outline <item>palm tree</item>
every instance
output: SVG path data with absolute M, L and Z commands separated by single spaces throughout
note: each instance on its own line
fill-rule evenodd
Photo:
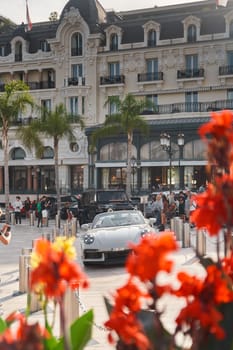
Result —
M 32 96 L 28 92 L 29 88 L 26 84 L 21 81 L 11 81 L 5 85 L 4 91 L 0 96 L 0 124 L 2 128 L 2 144 L 4 156 L 4 188 L 5 194 L 6 216 L 6 221 L 9 222 L 9 165 L 9 142 L 8 133 L 10 128 L 16 121 L 20 113 L 23 113 L 29 106 L 33 106 L 33 100 Z
M 114 104 L 116 108 L 117 113 L 107 116 L 105 121 L 103 125 L 99 128 L 94 131 L 91 138 L 91 148 L 93 148 L 96 143 L 96 141 L 102 137 L 105 137 L 111 135 L 116 135 L 120 133 L 125 133 L 127 136 L 127 160 L 126 183 L 126 191 L 129 196 L 131 196 L 131 166 L 132 150 L 133 134 L 136 129 L 144 134 L 148 133 L 149 128 L 147 122 L 139 114 L 147 107 L 151 107 L 152 105 L 149 101 L 136 99 L 132 94 L 127 94 L 122 101 L 118 96 L 109 96 L 106 102 L 105 101 L 105 106 L 109 104 Z
M 70 141 L 75 140 L 74 130 L 73 123 L 79 124 L 83 130 L 84 126 L 84 122 L 82 117 L 78 116 L 73 116 L 67 112 L 65 107 L 62 103 L 55 106 L 54 110 L 43 109 L 41 119 L 33 120 L 31 124 L 25 127 L 25 126 L 19 129 L 18 133 L 26 147 L 31 150 L 35 147 L 36 155 L 39 159 L 43 154 L 44 146 L 41 138 L 41 134 L 45 136 L 53 139 L 54 155 L 55 179 L 55 183 L 57 198 L 57 208 L 59 212 L 61 206 L 61 202 L 59 180 L 59 142 L 62 138 L 67 137 Z

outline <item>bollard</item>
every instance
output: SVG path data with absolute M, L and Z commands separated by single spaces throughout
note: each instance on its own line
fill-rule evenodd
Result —
M 67 223 L 66 222 L 63 226 L 63 232 L 64 236 L 69 237 L 69 224 Z
M 70 326 L 73 322 L 75 320 L 79 317 L 79 308 L 78 297 L 79 297 L 78 293 L 78 289 L 74 290 L 76 291 L 69 289 L 71 288 L 67 288 L 65 295 L 64 303 L 65 317 L 67 324 L 68 327 L 71 327 Z M 60 327 L 60 334 L 62 337 L 62 330 Z
M 30 222 L 30 226 L 34 226 L 34 214 L 32 213 L 30 213 L 30 217 L 29 218 Z
M 53 229 L 52 233 L 54 238 L 55 238 L 59 236 L 60 236 L 60 229 L 59 228 L 55 226 Z
M 12 225 L 15 225 L 15 214 L 16 213 L 12 212 L 10 214 L 10 221 Z
M 190 241 L 190 227 L 189 223 L 184 223 L 183 233 L 182 246 L 183 248 L 187 248 L 191 246 Z
M 182 240 L 182 229 L 181 227 L 182 221 L 179 217 L 175 217 L 174 220 L 174 229 L 175 235 L 177 240 L 180 241 Z
M 77 218 L 72 218 L 71 225 L 71 235 L 74 237 L 76 237 L 77 233 Z
M 206 254 L 206 237 L 203 230 L 199 230 L 198 232 L 197 230 L 196 239 L 196 251 L 197 255 L 201 255 L 202 256 Z
M 55 218 L 55 226 L 59 228 L 60 228 L 60 217 L 59 213 L 58 213 Z
M 171 218 L 170 221 L 170 227 L 172 232 L 175 232 L 175 218 Z
M 30 294 L 30 313 L 36 312 L 42 309 L 42 306 L 39 300 L 39 296 L 36 294 L 32 292 Z
M 30 264 L 30 260 L 32 251 L 32 248 L 23 248 L 19 257 L 19 290 L 22 294 L 23 293 L 27 292 L 29 287 L 29 283 L 28 278 L 29 280 L 28 269 Z

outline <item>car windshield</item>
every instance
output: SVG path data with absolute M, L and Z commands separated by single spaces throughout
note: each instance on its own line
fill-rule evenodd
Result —
M 121 201 L 127 201 L 127 196 L 125 192 L 123 191 L 101 191 L 97 193 L 98 197 L 98 201 L 101 202 Z
M 143 216 L 139 213 L 135 211 L 133 211 L 128 213 L 122 212 L 118 212 L 108 213 L 105 215 L 100 215 L 96 216 L 93 222 L 93 228 L 111 227 L 124 226 L 145 224 Z

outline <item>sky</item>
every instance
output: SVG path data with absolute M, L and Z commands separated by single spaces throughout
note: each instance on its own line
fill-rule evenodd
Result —
M 106 10 L 113 9 L 116 11 L 123 11 L 146 8 L 157 6 L 173 5 L 183 3 L 194 2 L 199 0 L 98 0 Z M 51 12 L 57 11 L 59 16 L 64 7 L 68 0 L 28 0 L 29 13 L 32 23 L 35 22 L 47 21 Z M 26 0 L 0 0 L 0 15 L 6 17 L 10 19 L 17 24 L 24 22 L 26 23 Z

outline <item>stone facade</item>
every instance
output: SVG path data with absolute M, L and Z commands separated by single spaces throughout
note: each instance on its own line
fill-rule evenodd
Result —
M 210 0 L 178 5 L 122 12 L 106 11 L 97 0 L 69 0 L 65 6 L 58 21 L 33 23 L 32 30 L 27 32 L 24 24 L 5 23 L 4 18 L 0 17 L 0 24 L 3 29 L 0 33 L 0 92 L 6 82 L 12 79 L 19 79 L 25 81 L 38 104 L 52 108 L 61 101 L 71 113 L 83 115 L 87 129 L 83 132 L 74 124 L 77 142 L 71 144 L 66 140 L 62 140 L 59 147 L 61 191 L 77 193 L 88 187 L 111 187 L 124 186 L 126 162 L 125 136 L 121 135 L 102 140 L 96 146 L 96 154 L 92 155 L 88 153 L 89 138 L 95 127 L 104 122 L 106 115 L 114 112 L 114 106 L 104 105 L 108 96 L 118 96 L 122 99 L 128 92 L 139 98 L 148 98 L 156 104 L 156 110 L 143 111 L 142 115 L 149 123 L 151 132 L 148 138 L 135 133 L 133 154 L 137 162 L 132 177 L 133 191 L 148 191 L 154 186 L 167 184 L 171 170 L 174 189 L 180 186 L 197 187 L 208 181 L 204 169 L 205 162 L 204 149 L 199 139 L 197 131 L 199 126 L 208 120 L 210 111 L 233 108 L 233 1 L 229 0 L 227 7 L 216 7 L 216 1 Z M 10 159 L 11 193 L 32 193 L 53 192 L 54 188 L 53 160 L 49 150 L 52 152 L 52 142 L 48 139 L 44 140 L 49 154 L 39 160 L 22 145 L 15 135 L 16 126 L 10 130 Z M 172 168 L 167 154 L 160 147 L 160 135 L 163 131 L 170 134 L 174 150 L 172 158 Z M 19 124 L 30 122 L 30 118 L 39 118 L 35 111 L 29 111 L 19 117 Z M 176 146 L 177 136 L 181 131 L 184 135 L 185 143 L 181 150 Z M 3 172 L 1 167 L 0 174 L 0 190 L 3 189 Z M 0 149 L 0 166 L 3 166 L 3 155 Z

